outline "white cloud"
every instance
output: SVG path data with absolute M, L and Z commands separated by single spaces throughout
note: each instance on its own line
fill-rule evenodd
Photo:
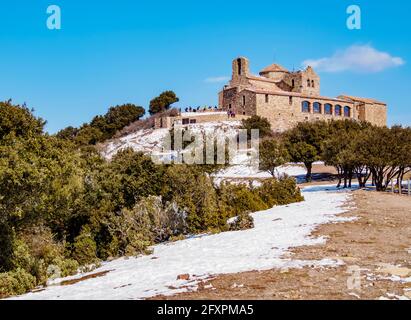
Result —
M 226 76 L 220 76 L 218 77 L 210 77 L 205 79 L 204 81 L 207 83 L 218 83 L 225 82 L 229 80 L 230 80 L 230 78 Z
M 315 60 L 306 60 L 302 63 L 305 68 L 308 64 L 319 71 L 330 72 L 335 72 L 352 71 L 373 73 L 380 72 L 386 69 L 403 65 L 406 62 L 401 58 L 392 56 L 388 53 L 379 51 L 369 45 L 354 45 L 343 50 L 337 51 L 332 57 L 326 57 Z

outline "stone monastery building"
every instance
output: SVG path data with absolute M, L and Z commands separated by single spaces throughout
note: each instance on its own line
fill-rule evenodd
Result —
M 258 76 L 250 74 L 249 61 L 245 58 L 241 57 L 234 60 L 232 64 L 232 79 L 219 94 L 219 105 L 218 110 L 201 112 L 183 112 L 173 117 L 164 117 L 155 119 L 155 128 L 169 128 L 176 124 L 181 125 L 188 125 L 213 121 L 236 121 L 256 115 L 266 118 L 270 121 L 273 131 L 282 132 L 293 127 L 300 122 L 308 121 L 340 119 L 350 118 L 359 121 L 366 121 L 379 126 L 385 126 L 387 122 L 387 105 L 383 102 L 372 99 L 355 97 L 347 95 L 342 95 L 336 98 L 325 97 L 320 95 L 320 78 L 311 66 L 301 71 L 291 72 L 277 64 L 273 64 L 263 69 Z
M 238 115 L 247 116 L 258 115 L 266 118 L 271 122 L 273 130 L 281 132 L 295 126 L 298 122 L 307 121 L 339 119 L 349 118 L 362 121 L 367 121 L 379 126 L 385 126 L 387 121 L 387 105 L 383 102 L 372 99 L 342 95 L 336 98 L 329 98 L 320 95 L 320 78 L 312 67 L 307 67 L 304 71 L 291 72 L 277 64 L 270 65 L 262 70 L 257 77 L 249 72 L 249 63 L 248 59 L 241 57 L 234 60 L 232 64 L 232 79 L 219 94 L 219 109 Z

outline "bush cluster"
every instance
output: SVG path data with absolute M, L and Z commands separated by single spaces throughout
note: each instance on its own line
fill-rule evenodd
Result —
M 100 142 L 110 139 L 120 130 L 139 120 L 145 114 L 145 110 L 143 107 L 134 105 L 135 104 L 127 104 L 111 107 L 105 115 L 94 117 L 90 123 L 85 123 L 79 128 L 75 128 L 70 126 L 58 132 L 57 137 L 73 141 L 79 145 L 94 145 Z
M 26 107 L 6 102 L 0 104 L 1 123 L 0 132 L 0 296 L 4 297 L 25 292 L 37 286 L 46 285 L 48 280 L 73 274 L 84 268 L 98 265 L 99 261 L 122 256 L 144 254 L 150 251 L 150 246 L 157 243 L 178 239 L 190 233 L 213 232 L 229 230 L 228 219 L 237 216 L 238 224 L 235 228 L 252 227 L 248 213 L 266 209 L 273 205 L 302 200 L 293 179 L 270 180 L 257 188 L 246 186 L 226 185 L 216 186 L 209 173 L 211 169 L 204 170 L 201 166 L 171 165 L 155 165 L 149 157 L 129 149 L 119 152 L 110 162 L 103 159 L 94 146 L 80 143 L 63 135 L 51 136 L 43 132 L 44 121 L 35 117 Z M 117 123 L 117 117 L 124 119 L 122 110 L 119 114 L 113 109 L 107 117 L 107 123 Z

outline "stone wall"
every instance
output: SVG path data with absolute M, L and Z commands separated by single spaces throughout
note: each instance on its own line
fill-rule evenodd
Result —
M 283 131 L 293 127 L 299 122 L 304 121 L 326 120 L 350 118 L 355 120 L 366 121 L 379 126 L 387 125 L 387 106 L 375 100 L 345 96 L 341 96 L 337 98 L 329 98 L 320 96 L 320 78 L 312 68 L 308 67 L 304 70 L 293 72 L 284 71 L 262 72 L 260 77 L 252 75 L 249 70 L 249 62 L 245 57 L 233 60 L 233 74 L 232 79 L 219 95 L 219 109 L 230 110 L 237 115 L 258 115 L 269 119 L 275 131 Z M 304 112 L 301 107 L 304 100 L 310 104 L 309 112 Z M 332 114 L 326 114 L 324 105 L 329 103 L 332 107 Z M 320 112 L 315 112 L 314 103 L 321 104 Z M 336 114 L 336 105 L 341 106 L 341 115 Z M 349 117 L 344 114 L 345 106 L 349 107 Z
M 268 95 L 268 103 L 265 94 L 256 94 L 256 112 L 259 116 L 267 118 L 270 122 L 274 131 L 281 132 L 292 128 L 300 122 L 309 121 L 325 120 L 327 121 L 351 118 L 352 119 L 357 119 L 358 117 L 356 110 L 353 103 L 348 103 L 340 100 L 321 98 L 279 95 Z M 302 112 L 302 105 L 303 101 L 309 102 L 311 107 L 310 107 L 309 112 Z M 325 114 L 325 110 L 324 106 L 328 103 L 333 106 L 331 115 Z M 318 102 L 321 104 L 320 113 L 314 113 L 314 102 Z M 335 106 L 339 104 L 342 108 L 342 113 L 340 116 L 335 114 Z M 344 117 L 344 107 L 346 106 L 350 107 L 350 117 Z
M 248 78 L 249 86 L 250 87 L 252 87 L 258 89 L 270 91 L 282 91 L 280 88 L 274 81 L 270 79 L 266 79 L 262 78 L 261 79 L 257 78 Z
M 320 96 L 320 78 L 310 66 L 305 70 L 296 72 L 292 72 L 285 75 L 283 81 L 289 85 L 293 89 L 289 90 L 292 92 L 315 96 Z
M 155 129 L 166 128 L 170 128 L 174 125 L 189 125 L 205 123 L 211 122 L 232 121 L 240 121 L 244 119 L 248 118 L 248 116 L 240 115 L 235 114 L 235 117 L 229 117 L 227 112 L 221 111 L 211 111 L 207 112 L 197 112 L 183 113 L 180 115 L 175 117 L 171 117 L 155 118 Z
M 358 106 L 359 112 L 359 119 L 365 121 L 367 121 L 378 126 L 386 126 L 387 124 L 387 106 L 382 104 L 378 104 L 364 103 L 365 104 L 361 104 Z

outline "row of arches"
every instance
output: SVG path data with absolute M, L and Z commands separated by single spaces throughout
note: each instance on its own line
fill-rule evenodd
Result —
M 351 107 L 347 106 L 342 107 L 341 105 L 333 105 L 329 103 L 324 104 L 324 105 L 318 102 L 314 102 L 312 105 L 310 101 L 303 101 L 302 104 L 302 112 L 305 113 L 323 114 L 328 115 L 341 116 L 348 117 L 352 117 L 352 114 Z

